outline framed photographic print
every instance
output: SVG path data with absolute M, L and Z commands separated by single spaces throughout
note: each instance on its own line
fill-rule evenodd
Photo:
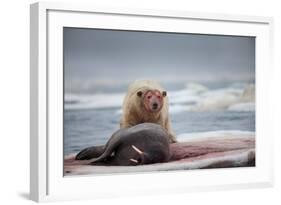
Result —
M 62 200 L 136 195 L 141 194 L 169 193 L 218 189 L 260 187 L 271 186 L 273 181 L 272 146 L 273 142 L 270 120 L 268 93 L 271 75 L 272 18 L 198 13 L 178 11 L 165 11 L 111 8 L 98 8 L 93 5 L 50 3 L 37 3 L 31 5 L 31 107 L 30 196 L 32 200 L 39 201 Z

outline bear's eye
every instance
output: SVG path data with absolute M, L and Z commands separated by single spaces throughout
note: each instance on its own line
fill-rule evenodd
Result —
M 158 99 L 162 98 L 160 97 L 162 96 L 157 96 Z
M 153 96 L 148 95 L 150 96 L 147 96 L 148 100 L 149 99 Z

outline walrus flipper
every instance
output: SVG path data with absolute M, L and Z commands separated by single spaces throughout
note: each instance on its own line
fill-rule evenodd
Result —
M 104 148 L 104 152 L 98 157 L 94 159 L 91 160 L 90 164 L 95 164 L 97 162 L 101 162 L 105 160 L 107 158 L 111 156 L 111 155 L 121 142 L 120 138 L 123 138 L 124 136 L 124 131 L 125 133 L 127 129 L 125 128 L 121 128 L 123 129 L 120 129 L 114 133 L 113 134 L 109 140 L 106 144 Z
M 99 157 L 104 151 L 104 145 L 100 146 L 94 146 L 86 148 L 81 151 L 76 155 L 75 160 L 88 160 L 90 159 Z

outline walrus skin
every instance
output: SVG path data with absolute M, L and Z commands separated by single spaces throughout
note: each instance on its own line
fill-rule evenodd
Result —
M 77 160 L 89 159 L 95 157 L 97 157 L 91 160 L 90 164 L 95 165 L 116 165 L 125 166 L 147 164 L 166 162 L 169 160 L 170 156 L 169 139 L 169 135 L 166 130 L 157 124 L 151 123 L 144 123 L 128 128 L 124 128 L 120 129 L 114 133 L 108 141 L 105 146 L 95 146 L 87 148 L 81 151 L 76 157 Z M 98 158 L 97 156 L 101 153 L 101 154 Z

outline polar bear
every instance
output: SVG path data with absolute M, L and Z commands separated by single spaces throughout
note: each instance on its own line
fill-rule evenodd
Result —
M 171 127 L 170 117 L 169 116 L 167 91 L 163 89 L 161 85 L 157 82 L 152 80 L 138 80 L 129 85 L 128 91 L 124 99 L 122 109 L 123 111 L 120 123 L 120 128 L 126 128 L 134 126 L 138 124 L 147 122 L 154 123 L 161 125 L 168 133 L 170 142 L 173 143 L 177 141 Z

